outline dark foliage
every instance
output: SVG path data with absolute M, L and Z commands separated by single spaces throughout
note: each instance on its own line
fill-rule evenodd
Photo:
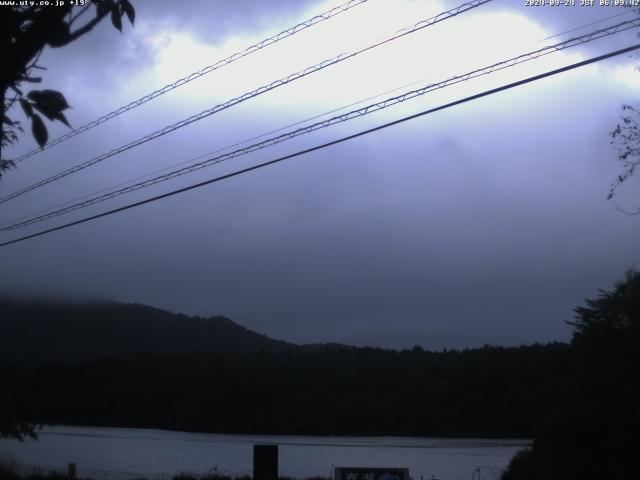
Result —
M 280 351 L 297 348 L 293 345 L 272 339 L 248 330 L 223 317 L 203 318 L 193 318 L 139 305 L 125 305 L 113 303 L 73 304 L 33 303 L 26 304 L 0 300 L 0 361 L 12 366 L 51 361 L 66 361 L 118 355 L 125 356 L 135 353 L 184 353 L 192 351 L 215 351 L 238 352 Z M 38 392 L 32 388 L 27 389 L 29 395 L 7 376 L 0 374 L 0 437 L 21 438 L 36 436 L 32 419 L 37 417 Z
M 569 323 L 575 328 L 571 346 L 578 367 L 571 388 L 572 393 L 565 399 L 557 399 L 537 436 L 532 449 L 516 458 L 505 476 L 505 480 L 534 478 L 595 480 L 604 478 L 618 480 L 635 479 L 640 471 L 640 272 L 629 272 L 624 281 L 617 283 L 612 293 L 602 291 L 598 299 L 587 300 L 586 306 L 575 309 L 576 320 Z
M 571 365 L 568 345 L 559 344 L 513 348 L 488 347 L 465 351 L 429 352 L 417 347 L 408 352 L 332 345 L 299 346 L 254 333 L 223 317 L 190 317 L 140 305 L 105 303 L 66 304 L 0 302 L 0 378 L 17 393 L 37 401 L 29 409 L 12 418 L 27 418 L 31 422 L 153 427 L 197 431 L 263 433 L 439 435 L 456 436 L 530 436 L 557 398 L 565 396 Z
M 27 438 L 36 438 L 36 435 L 33 424 L 27 420 L 35 415 L 37 411 L 32 397 L 25 395 L 24 391 L 7 381 L 1 381 L 0 386 L 0 438 L 13 438 L 21 441 Z
M 419 349 L 401 352 L 369 348 L 327 349 L 322 352 L 274 353 L 194 353 L 183 355 L 136 355 L 126 358 L 99 359 L 83 362 L 50 363 L 19 367 L 15 365 L 0 368 L 0 375 L 38 401 L 40 414 L 30 419 L 35 422 L 145 427 L 229 433 L 356 434 L 523 437 L 532 435 L 546 412 L 564 392 L 568 376 L 569 350 L 566 344 L 512 348 L 488 347 L 466 351 L 430 352 Z
M 622 121 L 614 130 L 610 132 L 611 142 L 616 148 L 618 152 L 618 160 L 623 164 L 623 172 L 619 174 L 611 185 L 607 198 L 612 199 L 615 197 L 616 189 L 634 175 L 640 165 L 640 112 L 632 106 L 628 105 L 622 105 L 623 112 Z M 633 211 L 623 211 L 627 213 L 635 215 L 640 214 L 640 209 Z
M 135 11 L 129 0 L 89 0 L 82 6 L 75 6 L 68 2 L 53 6 L 38 5 L 41 2 L 16 2 L 14 6 L 4 5 L 0 17 L 0 95 L 2 102 L 2 126 L 0 148 L 0 174 L 15 165 L 11 160 L 2 157 L 2 149 L 18 140 L 18 135 L 25 132 L 20 122 L 9 117 L 10 111 L 15 103 L 19 102 L 24 113 L 31 123 L 31 131 L 39 146 L 43 147 L 48 139 L 48 130 L 40 114 L 44 115 L 50 121 L 56 120 L 70 126 L 63 112 L 69 107 L 65 98 L 60 92 L 53 90 L 33 90 L 25 94 L 22 85 L 26 83 L 40 83 L 43 78 L 33 75 L 34 70 L 46 70 L 37 63 L 44 47 L 60 48 L 67 45 L 88 33 L 105 18 L 109 16 L 114 27 L 122 32 L 122 18 L 125 14 L 133 25 L 135 17 Z M 91 10 L 90 16 L 85 14 Z
M 10 466 L 0 463 L 0 480 L 21 480 L 21 476 L 15 471 L 15 469 Z

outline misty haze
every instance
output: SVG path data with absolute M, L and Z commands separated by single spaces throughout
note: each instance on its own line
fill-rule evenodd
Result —
M 640 470 L 640 272 L 639 117 L 640 9 L 619 2 L 482 0 L 289 0 L 267 1 L 71 0 L 44 2 L 0 2 L 0 86 L 4 100 L 0 160 L 0 480 L 127 479 L 229 480 L 252 475 L 255 480 L 322 478 L 338 480 L 515 479 L 630 479 Z

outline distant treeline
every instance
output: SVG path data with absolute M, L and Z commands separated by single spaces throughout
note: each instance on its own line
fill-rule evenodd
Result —
M 226 433 L 533 437 L 533 446 L 516 455 L 501 480 L 636 480 L 640 471 L 640 272 L 630 271 L 610 292 L 603 291 L 574 310 L 572 343 L 429 352 L 419 348 L 399 351 L 329 345 L 300 346 L 277 341 L 240 327 L 224 317 L 192 318 L 139 305 L 105 304 L 78 305 L 22 304 L 0 301 L 0 437 L 21 438 L 32 434 L 32 422 L 143 427 Z
M 573 366 L 569 345 L 555 343 L 510 348 L 492 347 L 460 351 L 430 352 L 417 347 L 412 350 L 398 351 L 367 348 L 328 348 L 314 352 L 196 353 L 176 355 L 147 354 L 74 362 L 0 365 L 0 378 L 33 401 L 30 419 L 39 423 L 52 423 L 147 427 L 192 431 L 231 433 L 317 434 L 368 434 L 432 436 L 530 437 L 560 398 L 567 397 Z

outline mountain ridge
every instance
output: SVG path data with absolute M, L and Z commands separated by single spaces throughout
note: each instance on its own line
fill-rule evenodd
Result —
M 19 362 L 71 361 L 138 354 L 180 354 L 196 352 L 209 353 L 247 353 L 264 351 L 268 353 L 309 351 L 327 348 L 347 348 L 339 344 L 323 344 L 301 345 L 272 338 L 251 330 L 221 315 L 207 317 L 190 316 L 137 303 L 124 303 L 109 301 L 68 302 L 45 300 L 24 300 L 0 299 L 0 361 Z

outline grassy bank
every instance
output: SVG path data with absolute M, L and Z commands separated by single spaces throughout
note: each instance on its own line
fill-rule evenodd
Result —
M 16 462 L 2 462 L 0 465 L 0 480 L 69 480 L 68 476 L 65 472 L 59 471 L 52 471 L 48 472 L 36 471 L 26 474 L 22 472 Z M 231 476 L 216 474 L 195 475 L 182 473 L 171 477 L 167 476 L 163 476 L 163 480 L 252 480 L 251 476 Z M 121 478 L 115 473 L 106 477 L 109 480 L 149 480 L 143 477 L 131 477 Z M 279 477 L 279 480 L 332 480 L 328 477 L 307 477 L 303 479 L 295 479 L 291 477 Z M 80 475 L 75 480 L 104 480 L 104 477 L 97 479 Z

